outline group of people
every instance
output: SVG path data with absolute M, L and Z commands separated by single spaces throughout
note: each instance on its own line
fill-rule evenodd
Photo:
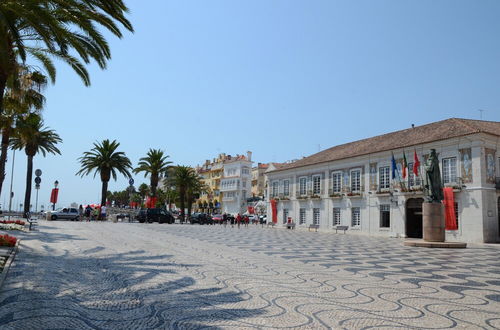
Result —
M 235 223 L 239 229 L 241 224 L 242 224 L 246 227 L 248 227 L 250 220 L 247 214 L 242 216 L 239 212 L 236 216 L 224 213 L 222 216 L 222 222 L 225 227 L 229 224 L 233 227 L 234 227 Z
M 89 222 L 93 220 L 105 220 L 106 218 L 106 210 L 107 212 L 106 206 L 98 206 L 94 208 L 93 208 L 89 205 L 87 205 L 84 209 L 83 205 L 80 205 L 78 210 L 79 212 L 79 220 L 82 221 L 85 219 L 88 223 Z

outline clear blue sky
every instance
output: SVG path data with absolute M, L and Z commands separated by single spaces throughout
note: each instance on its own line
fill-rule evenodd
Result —
M 478 109 L 484 109 L 483 119 L 500 121 L 500 2 L 496 0 L 469 1 L 453 0 L 427 1 L 350 1 L 297 1 L 291 0 L 203 1 L 127 0 L 131 10 L 130 18 L 136 30 L 134 34 L 126 33 L 123 40 L 110 38 L 113 57 L 106 72 L 91 66 L 92 87 L 86 89 L 76 75 L 63 64 L 59 64 L 57 83 L 47 89 L 46 124 L 57 131 L 64 140 L 61 156 L 35 157 L 35 167 L 43 170 L 40 203 L 47 204 L 54 179 L 60 181 L 60 204 L 98 202 L 100 192 L 100 179 L 75 177 L 79 165 L 76 159 L 98 139 L 117 139 L 134 164 L 152 147 L 164 149 L 175 163 L 193 166 L 222 152 L 234 154 L 251 150 L 256 162 L 284 161 L 305 156 L 334 145 L 451 117 L 480 119 Z M 26 156 L 17 154 L 14 179 L 15 203 L 19 206 L 24 196 Z M 10 177 L 10 156 L 7 176 L 0 200 L 3 208 L 7 208 Z M 110 190 L 124 189 L 128 181 L 122 178 L 110 184 Z M 136 176 L 136 184 L 149 181 Z

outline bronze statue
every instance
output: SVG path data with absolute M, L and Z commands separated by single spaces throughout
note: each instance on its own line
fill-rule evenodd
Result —
M 425 164 L 426 175 L 425 180 L 425 184 L 424 195 L 426 202 L 439 203 L 444 199 L 442 187 L 440 171 L 439 166 L 439 161 L 435 149 L 431 149 L 431 152 Z

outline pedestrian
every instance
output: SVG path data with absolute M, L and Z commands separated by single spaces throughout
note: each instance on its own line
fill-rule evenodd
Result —
M 241 215 L 238 213 L 236 217 L 236 219 L 238 230 L 240 227 L 240 223 L 242 219 Z
M 82 221 L 83 220 L 83 216 L 84 210 L 82 205 L 80 203 L 78 211 L 79 215 L 79 221 Z
M 106 220 L 106 214 L 107 208 L 104 204 L 101 208 L 101 218 L 102 220 Z
M 227 227 L 227 224 L 228 218 L 226 213 L 225 212 L 222 216 L 222 220 L 225 228 Z
M 87 218 L 87 222 L 90 222 L 91 219 L 92 209 L 90 205 L 87 205 L 85 209 L 85 217 Z
M 244 221 L 245 227 L 249 228 L 248 227 L 249 223 L 249 219 L 248 215 L 245 215 L 243 219 Z
M 93 218 L 94 220 L 98 220 L 99 212 L 99 207 L 96 207 L 93 211 Z

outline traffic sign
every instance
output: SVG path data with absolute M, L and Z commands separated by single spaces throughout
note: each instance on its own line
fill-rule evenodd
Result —
M 129 183 L 131 186 L 134 184 L 134 179 L 132 178 L 130 178 Z
M 35 189 L 40 189 L 40 184 L 36 184 L 35 187 Z
M 42 175 L 42 171 L 40 169 L 36 169 L 35 171 L 35 175 L 39 177 L 40 176 Z
M 41 182 L 41 178 L 38 176 L 37 176 L 34 181 L 35 181 L 35 183 L 39 186 Z

